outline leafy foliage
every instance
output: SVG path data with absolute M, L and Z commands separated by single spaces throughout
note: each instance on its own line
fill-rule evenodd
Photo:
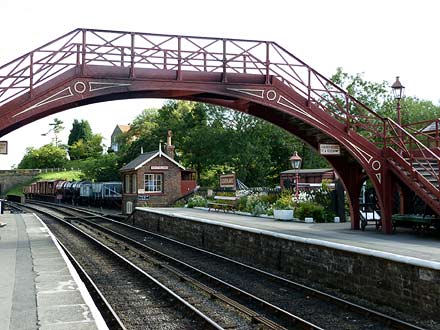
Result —
M 283 130 L 267 122 L 236 111 L 213 105 L 183 101 L 169 101 L 159 110 L 147 109 L 132 122 L 130 131 L 124 135 L 121 151 L 122 161 L 126 163 L 134 158 L 143 150 L 144 152 L 157 150 L 158 142 L 165 139 L 168 129 L 173 131 L 173 142 L 177 152 L 176 157 L 184 166 L 195 169 L 198 174 L 198 181 L 201 185 L 214 186 L 218 185 L 218 177 L 220 173 L 235 171 L 239 179 L 250 186 L 263 186 L 274 185 L 279 182 L 279 173 L 289 167 L 289 158 L 295 150 L 303 150 L 304 162 L 304 167 L 317 165 L 328 166 L 325 160 L 308 147 L 303 147 L 303 143 Z
M 93 133 L 89 123 L 87 120 L 83 120 L 79 121 L 75 119 L 72 125 L 68 139 L 68 146 L 72 146 L 75 142 L 80 141 L 78 140 L 89 141 L 92 137 Z
M 64 167 L 67 161 L 67 154 L 65 150 L 56 146 L 51 144 L 47 144 L 38 149 L 30 147 L 26 149 L 25 155 L 21 161 L 18 166 L 19 169 L 28 169 L 51 168 L 55 168 Z
M 79 159 L 96 158 L 100 157 L 103 151 L 102 142 L 103 137 L 99 134 L 94 134 L 87 140 L 80 139 L 76 141 L 70 146 L 69 151 L 70 158 L 73 160 Z
M 190 198 L 187 204 L 188 209 L 189 208 L 198 207 L 206 207 L 207 205 L 207 200 L 203 197 L 199 195 L 194 195 L 194 196 Z
M 104 155 L 100 155 L 94 158 L 90 158 L 81 162 L 81 168 L 89 180 L 98 181 L 120 181 L 121 177 L 120 176 L 119 169 L 121 166 L 119 161 L 119 157 L 114 153 Z
M 321 205 L 317 203 L 310 201 L 307 202 L 299 203 L 295 210 L 295 217 L 300 218 L 298 219 L 303 219 L 306 217 L 313 217 L 313 219 L 317 222 L 325 222 L 324 207 Z

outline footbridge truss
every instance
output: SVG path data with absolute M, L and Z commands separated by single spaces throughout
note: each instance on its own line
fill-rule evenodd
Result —
M 382 216 L 382 226 L 387 233 L 391 233 L 392 201 L 395 190 L 417 195 L 436 214 L 440 216 L 438 163 L 440 159 L 437 153 L 413 132 L 406 130 L 390 119 L 377 114 L 275 42 L 252 40 L 227 39 L 85 29 L 76 29 L 0 67 L 0 136 L 38 119 L 73 107 L 110 100 L 134 98 L 166 98 L 192 100 L 220 105 L 258 117 L 284 128 L 318 150 L 320 144 L 338 144 L 341 150 L 340 154 L 326 156 L 338 174 L 349 197 L 352 228 L 359 229 L 359 199 L 362 182 L 368 177 L 375 188 Z

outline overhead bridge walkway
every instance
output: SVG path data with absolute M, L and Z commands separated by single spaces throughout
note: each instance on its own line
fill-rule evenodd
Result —
M 318 151 L 320 144 L 339 145 L 340 153 L 336 155 L 324 155 L 340 177 L 349 198 L 353 229 L 360 229 L 359 196 L 362 184 L 368 177 L 375 189 L 381 213 L 382 228 L 388 233 L 392 232 L 393 197 L 396 192 L 401 196 L 399 210 L 405 213 L 411 212 L 412 199 L 417 198 L 429 208 L 433 215 L 440 215 L 439 175 L 436 166 L 440 160 L 438 149 L 438 124 L 434 132 L 427 133 L 411 127 L 402 127 L 389 118 L 383 118 L 275 42 L 174 35 L 162 35 L 136 32 L 76 29 L 0 67 L 0 137 L 38 119 L 64 110 L 91 103 L 130 98 L 166 98 L 190 100 L 220 105 L 258 117 L 281 127 L 299 137 Z

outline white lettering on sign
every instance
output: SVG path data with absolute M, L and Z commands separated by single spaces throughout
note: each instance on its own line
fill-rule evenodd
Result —
M 321 155 L 340 155 L 340 145 L 336 144 L 320 144 L 319 146 L 319 150 Z
M 8 142 L 6 141 L 0 141 L 0 154 L 7 154 L 8 152 Z
M 168 166 L 155 166 L 153 165 L 149 168 L 152 170 L 168 170 Z
M 220 188 L 235 188 L 236 186 L 236 181 L 235 174 L 229 174 L 225 175 L 221 175 L 220 178 Z

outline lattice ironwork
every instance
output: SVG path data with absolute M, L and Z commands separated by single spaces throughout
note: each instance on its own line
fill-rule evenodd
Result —
M 20 96 L 27 95 L 32 98 L 35 88 L 69 70 L 74 69 L 83 72 L 87 67 L 96 65 L 128 68 L 130 78 L 135 78 L 138 70 L 167 70 L 176 72 L 176 80 L 182 79 L 184 72 L 214 73 L 221 74 L 226 83 L 227 75 L 236 74 L 256 75 L 263 77 L 267 85 L 276 79 L 304 98 L 307 107 L 317 109 L 329 114 L 340 123 L 344 124 L 347 130 L 353 131 L 373 142 L 379 148 L 393 148 L 397 155 L 409 154 L 412 162 L 425 156 L 440 162 L 440 157 L 431 151 L 417 138 L 395 123 L 380 116 L 360 102 L 275 42 L 251 40 L 228 39 L 116 31 L 77 29 L 0 67 L 0 107 Z

